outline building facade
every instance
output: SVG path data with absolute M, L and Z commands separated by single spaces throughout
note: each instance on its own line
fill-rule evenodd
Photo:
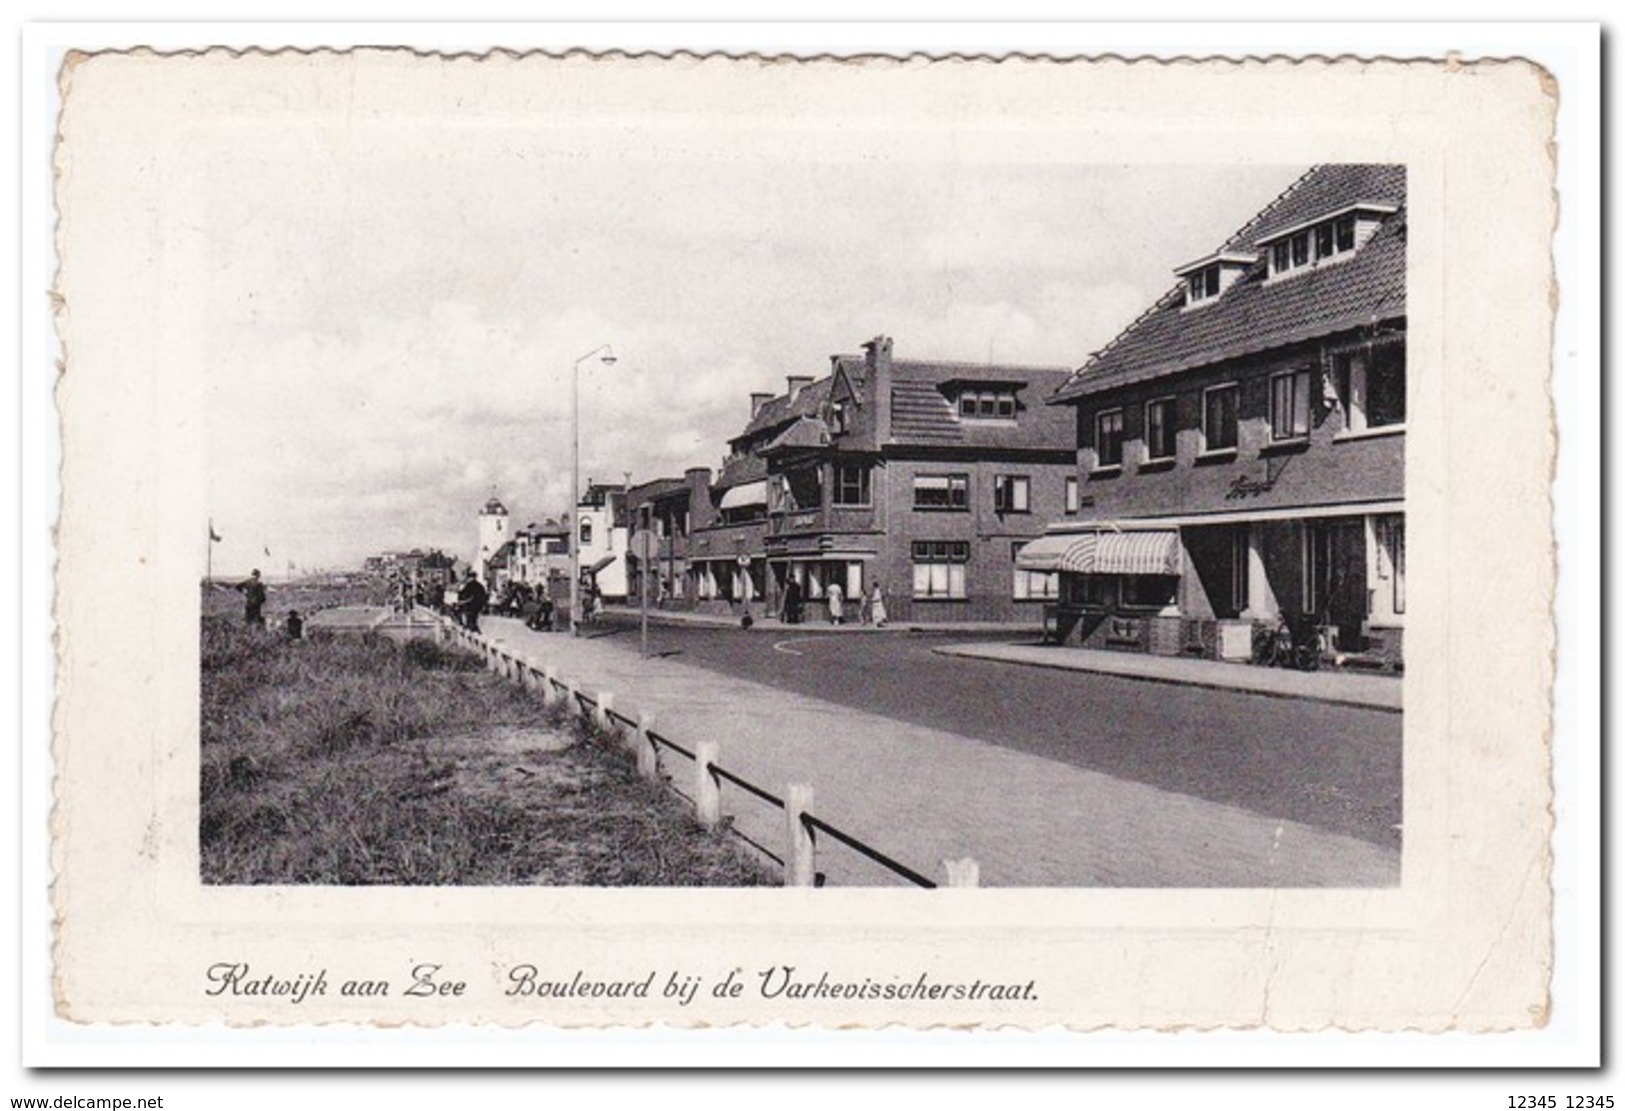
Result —
M 1018 570 L 1014 554 L 1041 534 L 1045 520 L 1062 516 L 1074 489 L 1075 446 L 1070 418 L 1044 402 L 1069 376 L 1061 369 L 893 359 L 891 338 L 881 336 L 864 345 L 864 354 L 834 356 L 827 377 L 790 376 L 784 394 L 753 393 L 747 427 L 730 442 L 730 453 L 709 493 L 710 506 L 698 506 L 691 483 L 688 546 L 690 590 L 700 604 L 719 601 L 777 612 L 792 580 L 817 620 L 837 583 L 853 618 L 878 585 L 892 621 L 991 621 L 1039 624 L 1044 602 L 1057 596 L 1057 575 Z
M 1055 636 L 1092 646 L 1237 659 L 1251 656 L 1253 627 L 1284 621 L 1316 630 L 1320 649 L 1345 662 L 1400 667 L 1405 617 L 1406 211 L 1403 166 L 1329 165 L 1314 167 L 1214 252 L 1175 269 L 1178 284 L 1072 376 L 1051 400 L 1075 414 L 1077 512 L 1024 552 L 1022 566 L 1059 575 L 1061 590 L 1052 614 Z
M 623 601 L 628 595 L 628 569 L 626 560 L 629 538 L 625 485 L 594 484 L 589 478 L 587 489 L 575 508 L 574 529 L 583 576 L 590 576 L 603 599 Z
M 543 586 L 561 578 L 567 583 L 570 570 L 570 524 L 568 518 L 555 519 L 547 518 L 540 522 L 532 522 L 513 533 L 513 550 L 511 558 L 511 573 L 514 581 L 531 586 Z

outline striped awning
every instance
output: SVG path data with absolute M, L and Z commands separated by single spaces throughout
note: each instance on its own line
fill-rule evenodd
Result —
M 1093 569 L 1098 534 L 1093 532 L 1044 535 L 1024 545 L 1017 554 L 1016 563 L 1018 569 L 1043 572 L 1064 571 L 1076 573 L 1090 573 Z
M 728 489 L 722 496 L 719 507 L 724 510 L 741 508 L 767 504 L 767 482 L 764 480 L 742 484 Z
M 1178 532 L 1171 530 L 1147 530 L 1143 531 L 1100 532 L 1094 555 L 1092 573 L 1101 574 L 1179 575 L 1181 571 L 1181 547 Z

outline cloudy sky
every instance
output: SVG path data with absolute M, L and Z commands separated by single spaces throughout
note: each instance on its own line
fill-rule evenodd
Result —
M 586 127 L 563 136 L 520 122 L 437 120 L 411 127 L 334 128 L 292 115 L 273 128 L 239 129 L 219 138 L 201 217 L 212 264 L 194 292 L 208 326 L 209 494 L 217 571 L 354 566 L 371 551 L 429 545 L 466 557 L 473 550 L 476 508 L 495 493 L 522 522 L 564 511 L 570 488 L 569 374 L 576 357 L 610 342 L 619 362 L 582 364 L 582 480 L 640 480 L 718 464 L 728 437 L 743 428 L 751 390 L 783 390 L 786 374 L 824 374 L 829 358 L 884 332 L 900 356 L 1077 366 L 1172 284 L 1172 268 L 1212 249 L 1302 172 L 1303 166 L 1121 166 L 923 156 L 782 157 L 744 141 L 690 155 L 681 141 L 642 145 Z

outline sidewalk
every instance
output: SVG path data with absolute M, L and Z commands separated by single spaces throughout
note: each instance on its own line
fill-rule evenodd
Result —
M 863 624 L 855 620 L 838 625 L 816 618 L 794 625 L 786 624 L 775 615 L 753 615 L 753 621 L 756 628 L 793 630 L 799 635 L 826 633 L 843 635 L 860 634 L 880 634 L 899 631 L 919 631 L 969 633 L 1007 633 L 1014 637 L 1030 636 L 1035 639 L 1042 635 L 1042 623 L 1025 625 L 1002 622 L 956 622 L 952 623 L 890 622 L 882 627 Z M 652 608 L 647 612 L 650 625 L 693 626 L 740 628 L 740 615 L 702 614 L 684 611 L 659 610 Z M 620 618 L 639 619 L 642 611 L 634 605 L 607 605 L 603 613 Z
M 812 813 L 941 883 L 945 859 L 971 856 L 979 862 L 983 886 L 1172 887 L 1382 887 L 1399 883 L 1400 853 L 1352 837 L 1111 777 L 935 729 L 916 726 L 701 669 L 670 658 L 642 658 L 624 627 L 588 629 L 583 637 L 529 631 L 515 619 L 488 618 L 485 637 L 536 667 L 549 667 L 590 696 L 611 691 L 618 713 L 653 713 L 658 732 L 686 748 L 705 738 L 719 742 L 721 766 L 782 797 L 788 783 L 807 783 L 815 790 Z M 724 809 L 739 830 L 770 847 L 782 844 L 783 814 L 733 787 L 724 790 Z M 902 881 L 836 843 L 823 842 L 816 865 L 833 885 L 894 885 Z M 686 760 L 668 753 L 667 768 L 678 787 L 692 771 Z
M 1402 711 L 1402 681 L 1394 677 L 1329 670 L 1309 672 L 1213 661 L 1047 645 L 993 644 L 944 645 L 933 650 L 939 654 L 991 660 L 1010 664 L 1105 674 L 1148 681 L 1254 693 L 1272 697 L 1305 699 L 1327 703 L 1397 712 Z

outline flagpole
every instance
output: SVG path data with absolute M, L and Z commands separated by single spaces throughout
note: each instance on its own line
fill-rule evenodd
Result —
M 206 586 L 212 590 L 212 551 L 215 534 L 212 525 L 212 517 L 208 523 L 208 538 L 206 542 Z

